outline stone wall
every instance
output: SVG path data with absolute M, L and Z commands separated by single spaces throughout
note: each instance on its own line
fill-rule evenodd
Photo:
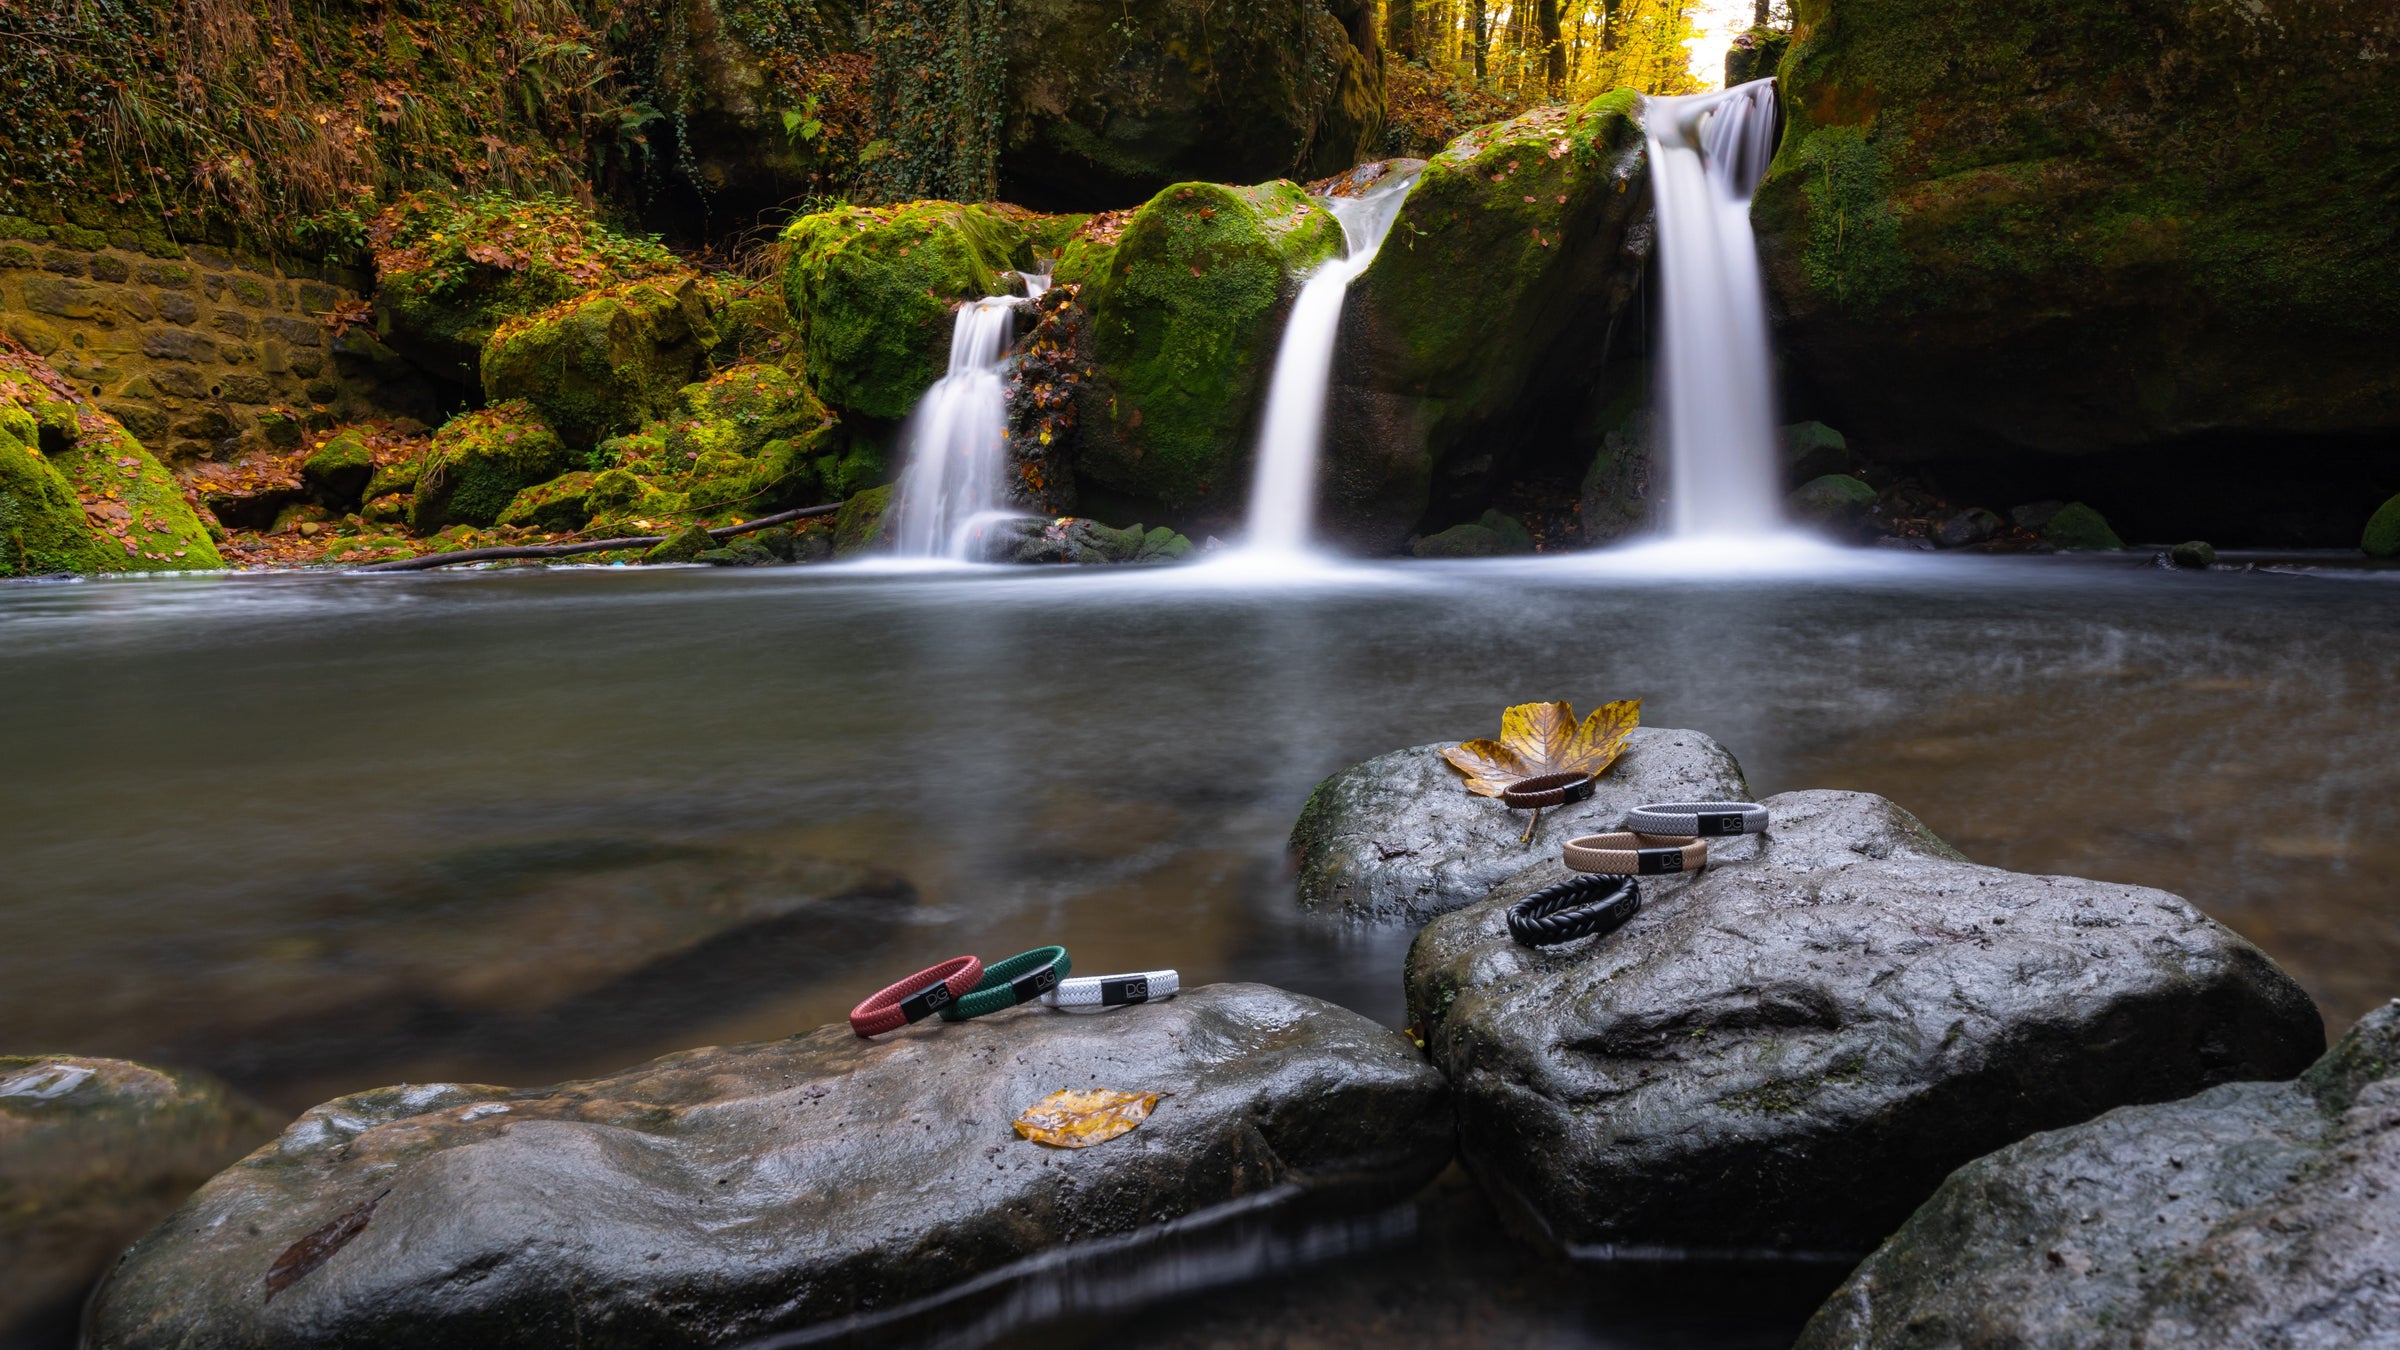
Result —
M 360 326 L 337 327 L 330 319 L 347 305 L 363 315 L 363 277 L 307 274 L 197 246 L 126 247 L 90 232 L 0 217 L 0 327 L 42 355 L 116 417 L 156 455 L 170 462 L 233 458 L 255 450 L 295 446 L 305 428 L 378 417 L 409 416 L 433 422 L 448 408 L 434 385 Z

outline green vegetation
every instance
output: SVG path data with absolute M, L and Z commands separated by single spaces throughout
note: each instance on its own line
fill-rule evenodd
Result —
M 569 449 L 526 402 L 514 401 L 455 417 L 437 432 L 414 487 L 409 523 L 419 533 L 428 534 L 452 525 L 494 525 L 521 489 L 547 481 L 569 467 Z
M 570 447 L 582 449 L 671 409 L 679 390 L 701 372 L 719 337 L 693 278 L 643 279 L 594 290 L 500 326 L 483 348 L 480 373 L 487 399 L 522 399 L 532 404 Z
M 2370 557 L 2385 558 L 2400 556 L 2400 495 L 2395 495 L 2380 506 L 2370 519 L 2362 535 L 2361 548 Z
M 0 346 L 0 576 L 60 572 L 195 570 L 223 566 L 213 540 L 179 484 L 117 420 L 88 402 L 41 359 L 10 342 Z

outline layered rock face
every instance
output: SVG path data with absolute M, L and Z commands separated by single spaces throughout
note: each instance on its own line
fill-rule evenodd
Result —
M 96 1296 L 87 1325 L 90 1346 L 262 1347 L 408 1341 L 538 1346 L 583 1339 L 625 1345 L 733 1344 L 766 1331 L 885 1311 L 1067 1243 L 1125 1234 L 1244 1198 L 1309 1193 L 1328 1203 L 1374 1204 L 1412 1192 L 1448 1163 L 1453 1133 L 1446 1084 L 1403 1037 L 1332 1005 L 1261 986 L 1217 985 L 1095 1018 L 1029 1006 L 959 1025 L 930 1022 L 867 1043 L 840 1025 L 777 1042 L 684 1052 L 602 1079 L 524 1091 L 451 1085 L 402 1086 L 343 1098 L 308 1112 L 275 1143 L 218 1176 L 128 1254 Z M 1080 1151 L 1053 1150 L 1017 1137 L 1011 1122 L 1032 1103 L 1066 1086 L 1160 1092 L 1155 1113 L 1131 1134 Z
M 2400 1342 L 2400 1231 L 2392 1222 L 2392 1198 L 2400 1189 L 2400 1003 L 2372 1013 L 2296 1082 L 2229 1084 L 2182 1101 L 2115 1110 L 2083 1125 L 2040 1134 L 1964 1166 L 1828 1300 L 1799 1341 L 1800 1350 L 1847 1350 L 1999 1344 L 2032 1347 L 2173 1345 L 2362 1346 Z
M 1290 850 L 1298 865 L 1300 902 L 1309 908 L 1336 907 L 1353 917 L 1421 922 L 1484 899 L 1497 885 L 1542 857 L 1555 855 L 1560 842 L 1576 835 L 1619 829 L 1628 809 L 1649 801 L 1747 800 L 1749 792 L 1734 758 L 1710 737 L 1694 731 L 1636 727 L 1618 759 L 1597 780 L 1592 798 L 1544 812 L 1540 836 L 1520 843 L 1529 815 L 1467 792 L 1458 773 L 1441 755 L 1445 742 L 1392 752 L 1334 774 L 1314 789 L 1291 833 Z
M 2167 892 L 2071 878 L 2022 875 L 1970 864 L 1891 802 L 1867 794 L 1812 790 L 1769 797 L 1765 835 L 1715 842 L 1708 869 L 1691 878 L 1646 878 L 1643 910 L 1615 934 L 1540 950 L 1516 945 L 1503 922 L 1508 904 L 1568 875 L 1553 854 L 1421 932 L 1407 962 L 1409 1008 L 1458 1094 L 1462 1152 L 1481 1178 L 1572 1248 L 1659 1245 L 1861 1251 L 1891 1232 L 1955 1167 L 1993 1148 L 2127 1104 L 2166 1100 L 2229 1081 L 2289 1077 L 2322 1049 L 2322 1022 L 2304 992 L 2257 949 Z
M 2387 264 L 2400 243 L 2400 14 L 2380 0 L 2266 0 L 2248 5 L 2034 3 L 2000 12 L 1960 0 L 1798 0 L 1796 40 L 1780 68 L 1788 130 L 1754 210 L 1787 362 L 1842 426 L 1888 457 L 2132 449 L 2192 440 L 2387 433 L 2400 427 L 2400 276 Z
M 0 1056 L 0 1270 L 0 1341 L 68 1340 L 75 1307 L 90 1284 L 125 1245 L 153 1225 L 206 1178 L 273 1135 L 279 1120 L 204 1076 L 163 1071 L 127 1061 L 63 1056 Z
M 1338 350 L 1325 439 L 1326 473 L 1320 511 L 1325 532 L 1353 548 L 1393 552 L 1435 503 L 1465 503 L 1471 519 L 1495 482 L 1526 459 L 1528 444 L 1578 420 L 1598 389 L 1613 326 L 1640 279 L 1649 244 L 1646 164 L 1634 93 L 1622 89 L 1578 108 L 1549 107 L 1465 134 L 1425 165 L 1377 259 L 1350 287 Z

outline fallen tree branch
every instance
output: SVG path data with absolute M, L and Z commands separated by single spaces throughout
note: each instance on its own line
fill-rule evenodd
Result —
M 426 554 L 409 558 L 362 565 L 351 570 L 361 572 L 425 570 L 459 564 L 510 559 L 562 557 L 590 553 L 655 547 L 671 536 L 657 535 L 582 541 L 562 544 L 505 546 Z M 839 512 L 839 503 L 786 511 L 706 532 L 713 539 L 724 539 L 796 520 L 825 517 Z

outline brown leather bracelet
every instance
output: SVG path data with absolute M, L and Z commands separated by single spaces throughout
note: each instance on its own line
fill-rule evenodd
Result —
M 1563 859 L 1569 869 L 1586 873 L 1647 876 L 1699 871 L 1707 865 L 1708 843 L 1698 838 L 1614 832 L 1579 837 L 1564 844 Z
M 1593 774 L 1577 772 L 1535 775 L 1517 780 L 1501 792 L 1501 801 L 1512 809 L 1536 809 L 1556 806 L 1569 802 L 1589 799 L 1596 789 Z

